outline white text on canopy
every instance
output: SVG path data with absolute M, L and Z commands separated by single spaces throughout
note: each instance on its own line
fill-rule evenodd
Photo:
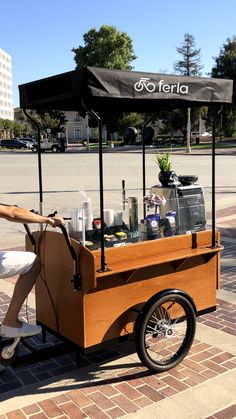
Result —
M 146 77 L 141 77 L 139 81 L 134 84 L 134 87 L 137 92 L 141 92 L 143 89 L 151 93 L 155 91 L 159 92 L 168 93 L 174 93 L 186 95 L 189 94 L 189 86 L 184 84 L 182 84 L 179 82 L 171 84 L 166 82 L 162 78 L 158 83 L 154 84 L 155 83 L 148 81 L 151 79 Z

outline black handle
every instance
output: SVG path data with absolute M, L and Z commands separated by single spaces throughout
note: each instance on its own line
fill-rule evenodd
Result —
M 78 272 L 77 255 L 74 248 L 71 243 L 70 240 L 67 230 L 63 224 L 62 224 L 58 227 L 60 227 L 66 242 L 71 255 L 74 263 L 74 276 L 72 280 L 71 281 L 74 285 L 74 290 L 76 291 L 81 290 L 82 286 L 82 282 L 80 273 Z

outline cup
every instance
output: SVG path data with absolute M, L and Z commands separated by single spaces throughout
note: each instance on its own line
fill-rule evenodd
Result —
M 82 209 L 80 208 L 72 208 L 71 213 L 71 227 L 74 232 L 81 232 L 82 230 Z
M 123 223 L 123 212 L 121 211 L 115 211 L 114 214 L 114 225 L 117 226 L 121 226 Z
M 82 207 L 84 211 L 85 225 L 86 231 L 88 228 L 88 230 L 92 229 L 92 223 L 93 219 L 92 210 L 91 200 L 90 198 L 87 200 L 82 202 Z
M 112 209 L 104 209 L 103 214 L 104 218 L 104 222 L 108 227 L 110 226 L 114 226 L 114 210 Z

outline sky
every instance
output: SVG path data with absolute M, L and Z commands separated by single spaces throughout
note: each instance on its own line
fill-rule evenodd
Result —
M 154 0 L 145 1 L 137 0 L 41 0 L 37 1 L 27 0 L 2 0 L 0 8 L 0 48 L 12 56 L 14 107 L 19 106 L 19 98 L 18 85 L 75 69 L 74 54 L 71 50 L 84 45 L 83 35 L 93 28 L 99 29 L 104 24 L 114 26 L 120 31 L 128 33 L 133 43 L 134 54 L 138 57 L 132 64 L 133 70 L 174 74 L 173 64 L 181 58 L 176 49 L 182 45 L 185 33 L 191 34 L 195 39 L 196 47 L 201 49 L 202 76 L 207 76 L 215 62 L 214 57 L 218 56 L 222 47 L 228 39 L 236 35 L 236 0 L 170 0 L 166 1 Z

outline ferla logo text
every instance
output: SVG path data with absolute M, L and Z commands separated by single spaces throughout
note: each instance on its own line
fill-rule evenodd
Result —
M 164 80 L 160 80 L 157 84 L 156 89 L 157 91 L 167 93 L 173 93 L 188 94 L 189 92 L 189 87 L 190 86 L 179 83 L 179 82 L 175 84 L 166 84 Z

